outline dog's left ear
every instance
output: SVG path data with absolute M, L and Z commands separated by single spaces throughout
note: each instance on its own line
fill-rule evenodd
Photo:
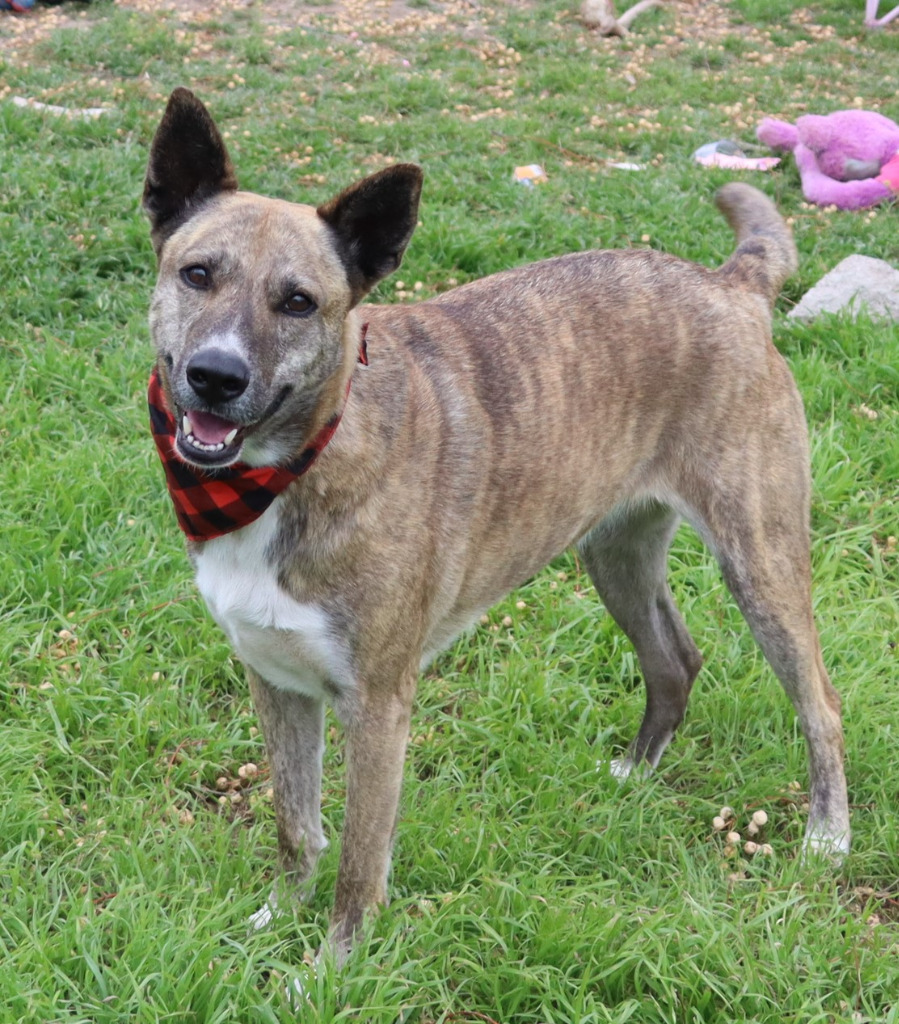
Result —
M 158 253 L 164 243 L 206 200 L 223 191 L 234 191 L 237 187 L 237 180 L 224 142 L 207 109 L 193 93 L 184 88 L 177 88 L 172 93 L 152 143 L 143 196 L 143 207 L 151 222 L 153 244 Z
M 413 164 L 399 164 L 387 168 L 356 183 L 329 202 L 319 207 L 316 213 L 335 231 L 355 304 L 381 279 L 397 269 L 416 225 L 423 176 L 420 168 Z

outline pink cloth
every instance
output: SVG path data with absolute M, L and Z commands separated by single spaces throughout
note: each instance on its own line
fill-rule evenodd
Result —
M 772 157 L 750 158 L 717 152 L 705 155 L 697 155 L 695 159 L 699 163 L 704 166 L 739 170 L 740 169 L 767 171 L 780 163 L 780 158 Z

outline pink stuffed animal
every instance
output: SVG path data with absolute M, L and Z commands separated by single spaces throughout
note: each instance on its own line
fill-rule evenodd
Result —
M 896 7 L 887 14 L 879 18 L 877 16 L 879 4 L 879 0 L 866 0 L 866 14 L 864 24 L 870 28 L 881 28 L 899 16 L 899 6 Z
M 798 118 L 795 125 L 767 117 L 756 130 L 759 140 L 774 150 L 793 151 L 800 173 L 804 197 L 810 202 L 820 205 L 833 205 L 845 210 L 861 209 L 895 197 L 899 191 L 899 125 L 876 112 L 861 110 L 844 110 L 824 116 L 806 115 Z

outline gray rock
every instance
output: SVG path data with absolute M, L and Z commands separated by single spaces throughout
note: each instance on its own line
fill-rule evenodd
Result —
M 882 260 L 860 255 L 852 255 L 841 262 L 814 285 L 788 315 L 792 318 L 808 321 L 823 313 L 836 313 L 844 310 L 855 316 L 863 306 L 872 318 L 886 319 L 899 323 L 899 270 Z

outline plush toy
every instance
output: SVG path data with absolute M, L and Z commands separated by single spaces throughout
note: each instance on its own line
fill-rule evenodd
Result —
M 756 130 L 759 140 L 774 150 L 793 151 L 800 173 L 804 197 L 810 202 L 820 205 L 833 205 L 845 210 L 861 209 L 895 197 L 899 191 L 899 125 L 878 113 L 864 110 L 843 110 L 823 116 L 807 115 L 798 118 L 795 125 L 767 117 Z
M 899 16 L 899 6 L 896 7 L 887 14 L 879 18 L 877 16 L 879 4 L 879 0 L 866 0 L 866 14 L 864 22 L 866 27 L 876 29 L 881 28 Z

